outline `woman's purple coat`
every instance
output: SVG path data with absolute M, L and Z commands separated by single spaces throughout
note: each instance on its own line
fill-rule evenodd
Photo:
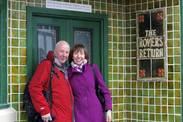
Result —
M 90 64 L 86 64 L 83 68 L 83 72 L 79 72 L 75 69 L 71 67 L 68 70 L 68 74 L 70 83 L 73 91 L 74 99 L 74 110 L 75 122 L 105 122 L 105 115 L 101 105 L 96 95 L 95 88 L 95 81 L 94 74 L 92 68 Z M 104 95 L 105 99 L 105 110 L 111 110 L 112 108 L 112 102 L 111 95 L 108 89 L 98 68 L 96 64 L 95 64 L 93 65 L 92 65 L 95 72 L 96 78 L 99 85 Z

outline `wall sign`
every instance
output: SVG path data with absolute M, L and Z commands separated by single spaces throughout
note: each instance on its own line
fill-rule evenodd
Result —
M 137 13 L 137 79 L 140 80 L 148 80 L 152 81 L 159 80 L 165 80 L 167 77 L 167 70 L 166 66 L 167 62 L 166 50 L 167 50 L 166 42 L 166 38 L 165 29 L 166 31 L 165 24 L 165 10 L 163 9 L 156 9 L 158 10 L 153 10 L 142 12 Z
M 79 4 L 75 3 L 63 2 L 50 0 L 46 0 L 46 8 L 50 8 L 57 9 L 66 10 L 73 11 L 86 12 L 91 13 L 92 12 L 92 8 L 91 5 L 85 4 Z

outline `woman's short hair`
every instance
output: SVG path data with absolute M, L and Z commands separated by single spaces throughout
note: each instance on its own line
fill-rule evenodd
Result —
M 69 56 L 69 62 L 71 63 L 73 60 L 73 53 L 75 52 L 79 52 L 83 50 L 84 50 L 85 58 L 88 62 L 89 58 L 89 56 L 87 50 L 83 44 L 75 44 L 73 48 L 71 50 Z

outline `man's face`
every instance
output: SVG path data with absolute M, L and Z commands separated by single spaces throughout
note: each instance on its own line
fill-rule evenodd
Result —
M 68 45 L 66 44 L 62 44 L 60 45 L 56 48 L 55 55 L 58 59 L 60 62 L 61 64 L 62 62 L 62 64 L 66 62 L 68 58 L 70 49 Z

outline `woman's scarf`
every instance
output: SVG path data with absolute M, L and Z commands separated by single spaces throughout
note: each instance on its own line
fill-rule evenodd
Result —
M 87 60 L 85 58 L 80 65 L 79 65 L 72 61 L 71 63 L 72 69 L 73 67 L 76 71 L 80 72 L 83 72 L 83 67 L 87 62 Z

